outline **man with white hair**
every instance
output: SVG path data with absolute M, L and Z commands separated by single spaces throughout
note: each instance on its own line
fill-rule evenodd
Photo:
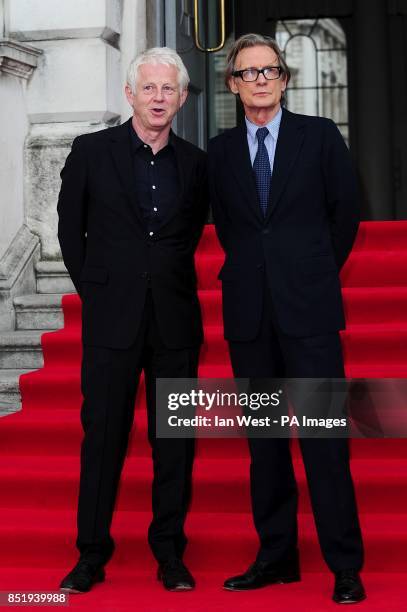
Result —
M 196 377 L 199 352 L 203 334 L 194 263 L 194 253 L 207 215 L 206 158 L 201 150 L 171 132 L 172 120 L 187 98 L 189 78 L 182 60 L 174 50 L 165 47 L 150 49 L 138 55 L 129 66 L 125 93 L 133 111 L 133 117 L 122 125 L 76 138 L 61 174 L 62 183 L 58 204 L 59 222 L 58 235 L 65 264 L 82 301 L 82 340 L 83 344 L 81 421 L 84 429 L 81 458 L 77 546 L 80 552 L 79 561 L 61 583 L 60 588 L 71 593 L 83 593 L 105 578 L 104 566 L 115 551 L 110 528 L 119 481 L 133 419 L 135 398 L 140 374 L 144 369 L 148 423 L 148 435 L 152 450 L 154 473 L 152 492 L 153 517 L 148 534 L 149 544 L 159 565 L 158 576 L 168 590 L 191 590 L 195 582 L 182 560 L 187 541 L 183 528 L 190 496 L 194 445 L 191 439 L 159 439 L 155 433 L 155 380 L 160 377 Z

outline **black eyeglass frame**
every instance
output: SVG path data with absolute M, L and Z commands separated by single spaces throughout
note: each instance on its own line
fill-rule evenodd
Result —
M 281 75 L 283 72 L 283 68 L 280 66 L 267 66 L 261 69 L 253 68 L 247 68 L 243 70 L 233 71 L 231 75 L 235 77 L 239 77 L 245 82 L 254 82 L 258 79 L 260 74 L 262 74 L 266 80 L 276 80 L 281 77 Z M 243 73 L 249 71 L 256 71 L 257 75 L 255 79 L 247 80 L 243 79 Z M 265 71 L 271 69 L 278 69 L 279 73 L 277 77 L 270 77 L 272 78 L 266 76 Z

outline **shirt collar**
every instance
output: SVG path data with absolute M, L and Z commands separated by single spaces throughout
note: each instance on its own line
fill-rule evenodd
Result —
M 282 110 L 281 106 L 278 112 L 269 123 L 261 127 L 267 127 L 271 135 L 275 141 L 277 140 L 282 116 Z M 252 122 L 246 117 L 245 118 L 247 133 L 249 138 L 254 145 L 257 141 L 256 133 L 260 126 L 257 125 Z
M 134 128 L 131 121 L 129 121 L 130 136 L 131 140 L 131 144 L 133 152 L 137 151 L 146 144 L 141 140 Z M 175 136 L 171 128 L 169 135 L 168 145 L 170 145 L 173 149 L 174 145 Z

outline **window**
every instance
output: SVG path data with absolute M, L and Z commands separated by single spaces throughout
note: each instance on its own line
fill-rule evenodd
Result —
M 224 48 L 218 52 L 209 54 L 208 61 L 208 94 L 207 98 L 208 112 L 208 132 L 210 138 L 236 125 L 236 102 L 235 98 L 226 87 L 224 83 L 224 76 L 226 65 L 226 57 L 228 52 L 234 41 L 234 35 L 232 32 L 226 40 Z
M 278 21 L 276 31 L 276 39 L 283 52 L 291 73 L 291 80 L 286 92 L 287 108 L 293 112 L 308 115 L 318 115 L 332 118 L 338 126 L 346 142 L 349 143 L 346 39 L 345 34 L 337 19 L 300 19 Z

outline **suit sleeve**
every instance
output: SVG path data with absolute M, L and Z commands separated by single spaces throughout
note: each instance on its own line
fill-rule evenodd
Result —
M 83 142 L 79 136 L 74 140 L 71 151 L 66 160 L 65 165 L 60 174 L 62 181 L 57 208 L 59 220 L 58 225 L 58 237 L 64 262 L 76 289 L 80 296 L 80 275 L 84 263 L 86 248 L 87 190 L 87 180 L 86 159 Z
M 343 266 L 352 248 L 358 228 L 360 217 L 358 191 L 356 177 L 348 149 L 339 130 L 333 121 L 327 120 L 325 124 L 323 160 L 323 167 L 328 210 L 330 222 L 332 240 L 336 259 L 339 269 Z
M 209 140 L 208 151 L 208 173 L 209 187 L 210 201 L 216 232 L 220 243 L 224 251 L 226 251 L 226 231 L 228 224 L 227 215 L 221 201 L 217 187 L 217 169 L 219 169 L 219 161 L 218 163 L 214 144 Z
M 207 163 L 207 156 L 204 155 L 198 167 L 196 183 L 197 203 L 197 211 L 195 227 L 193 237 L 193 251 L 195 251 L 197 247 L 203 231 L 203 229 L 208 217 L 209 205 L 208 180 Z

